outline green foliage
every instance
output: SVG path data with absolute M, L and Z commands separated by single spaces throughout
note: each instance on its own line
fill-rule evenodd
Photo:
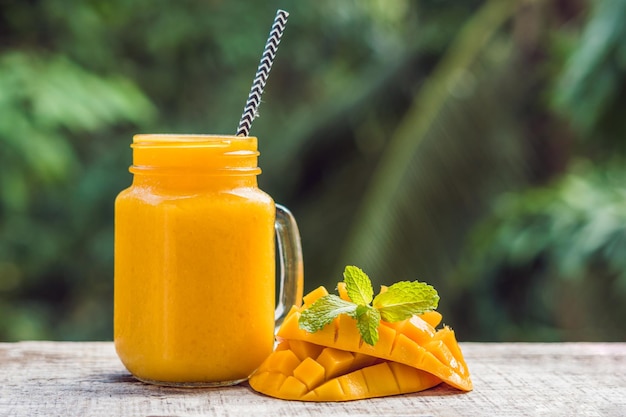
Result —
M 485 340 L 626 340 L 623 323 L 626 318 L 626 309 L 623 302 L 626 292 L 626 151 L 623 139 L 626 129 L 623 121 L 626 66 L 625 30 L 626 2 L 608 0 L 594 3 L 578 43 L 572 43 L 561 70 L 555 78 L 551 104 L 576 131 L 574 138 L 581 142 L 571 153 L 564 171 L 546 184 L 502 194 L 495 199 L 493 207 L 471 233 L 465 248 L 463 262 L 456 272 L 452 292 L 459 305 L 454 308 L 464 330 L 474 338 Z
M 466 308 L 473 313 L 465 321 L 475 337 L 488 340 L 503 338 L 540 340 L 548 329 L 552 340 L 589 338 L 599 340 L 622 340 L 626 336 L 622 330 L 626 309 L 623 302 L 626 296 L 626 173 L 624 160 L 618 159 L 605 166 L 595 166 L 588 161 L 579 161 L 561 178 L 546 186 L 535 188 L 519 193 L 504 194 L 497 200 L 492 214 L 477 228 L 468 244 L 466 263 L 456 278 L 458 297 L 472 301 Z
M 340 262 L 355 262 L 375 275 L 427 277 L 438 289 L 446 291 L 447 283 L 444 276 L 452 271 L 462 246 L 462 237 L 471 227 L 477 215 L 485 210 L 489 200 L 501 192 L 527 180 L 525 152 L 522 141 L 525 120 L 512 117 L 528 99 L 528 94 L 534 78 L 526 75 L 528 69 L 517 63 L 516 46 L 502 29 L 517 10 L 513 3 L 494 1 L 488 3 L 468 20 L 417 94 L 396 127 L 387 134 L 389 142 L 368 185 L 345 244 Z
M 46 35 L 51 35 L 52 16 L 43 17 L 39 27 L 31 26 L 38 15 L 24 13 L 28 5 L 15 4 L 3 6 L 4 30 L 9 30 L 7 46 L 0 54 L 0 202 L 0 339 L 14 340 L 36 338 L 105 338 L 110 325 L 110 286 L 105 281 L 110 273 L 112 257 L 109 205 L 113 196 L 111 190 L 123 186 L 109 171 L 114 152 L 106 137 L 113 129 L 145 123 L 154 117 L 155 108 L 133 80 L 118 73 L 103 73 L 77 62 L 68 50 L 36 47 L 30 42 L 43 42 Z M 52 2 L 41 8 L 54 6 Z M 66 29 L 60 23 L 58 29 Z
M 77 164 L 77 156 L 70 143 L 70 135 L 96 131 L 120 122 L 138 123 L 150 117 L 154 110 L 150 103 L 131 81 L 118 77 L 105 78 L 89 72 L 61 55 L 53 55 L 48 58 L 12 50 L 0 56 L 0 142 L 5 149 L 2 159 L 3 166 L 13 170 L 15 174 L 3 176 L 6 194 L 2 200 L 14 207 L 22 207 L 26 204 L 24 192 L 10 189 L 19 183 L 23 188 L 29 174 L 33 175 L 35 180 L 44 182 L 59 181 L 67 177 Z
M 418 275 L 429 276 L 444 295 L 444 315 L 457 319 L 460 337 L 488 340 L 624 340 L 626 333 L 618 330 L 626 315 L 619 300 L 623 286 L 623 215 L 624 182 L 608 180 L 607 170 L 621 178 L 615 167 L 608 169 L 606 155 L 623 147 L 624 124 L 608 123 L 623 113 L 622 87 L 626 73 L 621 63 L 623 22 L 626 17 L 625 8 L 598 3 L 585 28 L 580 43 L 573 43 L 568 64 L 562 64 L 560 55 L 544 66 L 563 67 L 554 80 L 545 78 L 545 72 L 532 61 L 526 62 L 517 44 L 502 27 L 520 10 L 513 3 L 490 1 L 469 20 L 438 65 L 393 134 L 371 182 L 350 233 L 341 262 L 356 262 L 379 276 L 383 271 L 402 275 L 418 270 Z M 517 117 L 525 106 L 533 106 L 538 114 L 542 109 L 534 90 L 537 85 L 556 84 L 554 103 L 572 126 L 581 126 L 579 137 L 588 139 L 578 152 L 598 154 L 599 160 L 588 169 L 589 183 L 567 173 L 562 186 L 536 191 L 544 197 L 537 199 L 534 192 L 517 191 L 532 180 L 528 151 L 541 158 L 560 158 L 572 151 L 556 126 L 559 121 L 550 122 L 553 138 L 531 139 L 540 150 L 524 147 L 525 126 L 537 116 Z M 535 213 L 488 214 L 490 201 L 502 199 L 501 193 L 523 205 L 540 204 Z M 563 192 L 577 199 L 588 211 L 558 203 Z M 556 289 L 574 275 L 586 277 L 563 293 Z M 481 236 L 481 247 L 465 241 L 465 234 Z M 486 216 L 490 233 L 473 223 Z M 541 32 L 527 34 L 530 39 L 542 40 Z M 549 265 L 550 273 L 544 273 L 536 264 Z M 553 145 L 562 155 L 549 155 Z M 601 324 L 591 323 L 596 317 L 603 317 Z M 538 7 L 524 13 L 542 13 Z M 587 297 L 571 296 L 579 290 Z M 611 216 L 598 207 L 607 207 Z M 604 141 L 591 140 L 600 135 Z M 465 264 L 457 266 L 461 256 Z
M 107 172 L 98 172 L 98 166 L 106 161 L 105 155 L 85 171 L 80 155 L 83 146 L 75 141 L 83 135 L 101 133 L 116 125 L 141 123 L 151 117 L 154 110 L 148 99 L 131 81 L 117 76 L 104 77 L 87 71 L 61 54 L 39 54 L 9 50 L 0 56 L 0 164 L 3 168 L 0 178 L 0 296 L 10 294 L 12 299 L 0 298 L 0 310 L 7 319 L 0 322 L 0 337 L 12 339 L 51 337 L 59 332 L 53 311 L 63 311 L 65 302 L 69 303 L 68 309 L 79 309 L 83 303 L 94 303 L 77 295 L 87 290 L 77 286 L 78 281 L 93 286 L 95 296 L 100 285 L 84 276 L 96 265 L 105 266 L 112 256 L 108 245 L 98 242 L 104 237 L 111 238 L 98 223 L 102 221 L 102 197 L 98 192 L 106 192 Z M 92 244 L 98 244 L 100 253 L 90 253 Z M 89 259 L 96 261 L 89 267 Z M 66 337 L 77 333 L 67 332 Z
M 478 234 L 483 240 L 482 244 L 472 244 L 473 248 L 483 253 L 494 252 L 497 259 L 505 259 L 509 265 L 528 265 L 541 256 L 554 270 L 555 276 L 565 279 L 583 279 L 597 263 L 602 265 L 617 278 L 614 290 L 626 289 L 626 245 L 626 170 L 622 160 L 603 167 L 593 166 L 588 160 L 573 164 L 572 169 L 555 183 L 544 187 L 533 188 L 518 194 L 505 194 L 497 200 L 493 216 Z

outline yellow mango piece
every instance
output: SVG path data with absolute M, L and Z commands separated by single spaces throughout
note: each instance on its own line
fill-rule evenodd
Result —
M 389 327 L 383 326 L 379 326 L 378 330 L 379 338 L 375 346 L 370 346 L 378 352 L 383 352 L 388 356 L 391 352 L 397 336 L 397 332 L 393 329 Z M 376 353 L 374 356 L 379 357 Z
M 309 392 L 299 400 L 306 401 L 345 401 L 353 399 L 347 396 L 344 392 L 340 384 L 339 380 L 336 378 L 328 381 L 319 387 L 314 390 Z
M 320 286 L 303 297 L 303 308 L 307 308 L 311 305 L 318 299 L 326 295 L 328 295 L 328 291 L 322 286 Z
M 418 316 L 413 316 L 412 318 L 397 322 L 392 323 L 382 322 L 381 325 L 394 329 L 397 333 L 403 334 L 416 343 L 421 345 L 430 342 L 434 337 L 437 331 L 431 325 Z
M 313 359 L 309 357 L 305 359 L 301 362 L 299 366 L 294 369 L 293 374 L 298 380 L 302 382 L 306 385 L 308 390 L 311 390 L 318 386 L 320 383 L 324 381 L 326 372 L 324 367 Z
M 400 392 L 394 375 L 389 367 L 388 362 L 384 362 L 373 366 L 362 369 L 368 389 L 372 396 L 376 396 L 376 397 L 388 395 L 393 395 Z
M 349 296 L 348 295 L 345 282 L 339 282 L 337 286 L 337 290 L 340 298 L 344 300 L 345 301 L 351 301 Z
M 284 381 L 280 387 L 279 392 L 282 398 L 289 399 L 298 399 L 308 392 L 307 386 L 302 382 L 293 376 L 287 376 Z
M 391 355 L 395 357 L 401 357 L 405 358 L 406 362 L 414 364 L 420 363 L 422 362 L 422 358 L 425 353 L 425 349 L 420 349 L 420 346 L 403 334 L 398 334 Z
M 278 344 L 275 348 L 276 351 L 282 350 L 286 350 L 290 349 L 290 345 L 289 341 L 285 340 L 278 343 Z M 304 341 L 303 343 L 305 343 Z
M 399 388 L 399 391 L 403 393 L 416 392 L 433 387 L 441 383 L 441 379 L 427 372 L 402 364 L 395 362 L 388 362 L 389 366 L 394 376 Z
M 346 373 L 350 368 L 354 361 L 354 356 L 351 352 L 326 347 L 317 358 L 318 363 L 323 366 L 326 372 L 326 378 L 331 379 L 339 375 Z
M 440 340 L 433 340 L 424 346 L 427 350 L 441 362 L 450 364 L 450 367 L 454 369 L 458 369 L 458 364 L 456 360 L 446 345 Z
M 263 387 L 263 392 L 268 393 L 268 395 L 273 395 L 269 393 L 278 393 L 281 386 L 287 377 L 288 376 L 279 372 L 261 371 L 257 370 L 254 374 L 254 384 L 259 387 Z
M 295 340 L 289 340 L 288 343 L 289 349 L 292 350 L 301 361 L 305 360 L 307 358 L 311 358 L 316 359 L 325 347 L 303 341 Z
M 461 350 L 456 340 L 454 332 L 450 327 L 446 326 L 444 328 L 437 332 L 434 338 L 443 342 L 450 352 L 456 361 L 456 366 L 452 366 L 458 373 L 469 378 L 469 371 Z
M 347 398 L 359 399 L 371 397 L 374 397 L 373 392 L 370 391 L 363 371 L 366 368 L 362 368 L 342 376 L 337 379 L 342 391 Z M 322 393 L 318 393 L 318 397 L 322 395 Z
M 328 381 L 303 397 L 302 401 L 343 401 L 403 394 L 422 391 L 433 387 L 441 383 L 440 379 L 426 372 L 404 365 L 387 361 L 359 369 Z
M 354 361 L 351 367 L 352 370 L 354 370 L 377 364 L 383 362 L 383 360 L 377 357 L 372 356 L 357 352 L 354 352 Z
M 268 358 L 267 365 L 266 367 L 263 363 L 261 367 L 271 372 L 278 372 L 287 375 L 291 375 L 293 371 L 300 363 L 300 361 L 296 355 L 290 350 L 281 350 L 273 352 Z
M 436 311 L 428 311 L 418 316 L 427 323 L 434 328 L 435 328 L 441 323 L 442 319 L 442 314 Z
M 359 351 L 359 345 L 363 344 L 355 319 L 346 315 L 339 315 L 332 323 L 314 334 L 319 334 L 324 333 L 325 339 L 330 336 L 330 332 L 332 329 L 333 344 L 329 344 L 328 346 L 353 352 Z
M 363 353 L 370 356 L 381 357 L 380 353 L 384 351 L 387 355 L 391 350 L 396 336 L 396 332 L 393 328 L 379 326 L 379 339 L 375 346 L 371 346 L 363 341 L 354 318 L 346 315 L 340 315 L 329 325 L 320 331 L 315 333 L 315 335 L 324 334 L 325 338 L 330 337 L 330 332 L 333 331 L 333 344 L 318 343 L 325 346 L 335 347 L 344 350 Z M 314 343 L 312 340 L 307 340 Z

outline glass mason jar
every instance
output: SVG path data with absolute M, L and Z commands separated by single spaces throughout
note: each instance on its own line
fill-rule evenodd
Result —
M 300 302 L 303 288 L 303 271 L 299 232 L 292 215 L 257 187 L 257 176 L 261 171 L 257 165 L 257 137 L 146 134 L 133 136 L 133 184 L 118 195 L 115 202 L 114 337 L 116 350 L 124 365 L 136 378 L 145 382 L 177 386 L 219 386 L 236 384 L 246 379 L 273 350 L 275 328 L 291 306 Z M 279 243 L 280 287 L 278 306 L 275 301 L 276 275 L 275 241 Z

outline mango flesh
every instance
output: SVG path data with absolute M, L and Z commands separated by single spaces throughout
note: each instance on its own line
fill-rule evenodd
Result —
M 257 391 L 277 398 L 306 401 L 344 401 L 416 392 L 430 388 L 444 382 L 463 391 L 470 391 L 472 387 L 468 369 L 452 330 L 446 326 L 439 330 L 434 329 L 441 321 L 441 313 L 431 312 L 396 323 L 381 322 L 379 329 L 379 340 L 374 347 L 363 342 L 354 319 L 345 315 L 338 316 L 332 323 L 315 333 L 309 333 L 301 329 L 298 324 L 300 313 L 318 299 L 328 293 L 322 286 L 303 297 L 303 307 L 292 307 L 277 334 L 278 346 L 249 380 L 250 386 Z M 340 297 L 348 299 L 344 288 L 340 283 L 338 287 Z

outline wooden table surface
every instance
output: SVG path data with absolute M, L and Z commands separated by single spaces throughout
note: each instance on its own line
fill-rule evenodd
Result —
M 308 403 L 278 400 L 257 394 L 246 384 L 233 387 L 205 389 L 177 389 L 152 386 L 138 382 L 131 377 L 118 360 L 111 342 L 22 342 L 18 343 L 0 343 L 0 416 L 60 416 L 153 417 L 196 416 L 371 416 L 626 416 L 626 343 L 503 344 L 461 343 L 474 382 L 474 392 L 463 393 L 443 385 L 421 393 L 383 398 L 339 403 Z

